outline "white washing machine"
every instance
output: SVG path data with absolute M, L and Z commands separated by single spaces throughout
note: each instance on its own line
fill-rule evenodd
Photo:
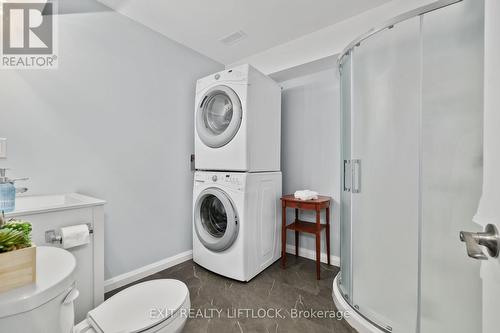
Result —
M 196 87 L 195 126 L 195 167 L 199 170 L 223 170 L 257 172 L 264 171 L 280 171 L 281 103 L 281 89 L 275 81 L 248 65 L 242 65 L 237 67 L 219 72 L 198 80 Z
M 194 178 L 193 201 L 193 260 L 198 264 L 218 274 L 241 281 L 249 281 L 260 272 L 280 258 L 281 235 L 280 230 L 281 217 L 279 200 L 282 192 L 281 183 L 282 179 L 281 172 L 245 173 L 234 172 L 230 173 L 197 171 Z

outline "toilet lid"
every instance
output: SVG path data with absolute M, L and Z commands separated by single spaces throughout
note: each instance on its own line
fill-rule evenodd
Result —
M 187 286 L 181 281 L 170 279 L 158 279 L 137 284 L 121 291 L 110 298 L 96 308 L 90 311 L 87 315 L 91 324 L 98 332 L 109 333 L 123 332 L 132 333 L 141 332 L 161 323 L 169 318 L 178 311 L 185 301 L 189 296 L 189 292 Z
M 68 293 L 75 281 L 74 274 L 76 267 L 76 259 L 70 252 L 56 247 L 47 247 L 41 246 L 36 248 L 36 282 L 24 286 L 0 293 L 0 319 L 6 317 L 33 310 L 64 293 Z

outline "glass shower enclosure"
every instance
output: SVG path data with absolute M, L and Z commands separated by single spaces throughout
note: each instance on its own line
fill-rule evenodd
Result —
M 365 35 L 349 46 L 339 59 L 342 119 L 341 270 L 335 282 L 345 301 L 359 314 L 382 331 L 407 333 L 418 332 L 426 333 L 449 332 L 460 333 L 481 332 L 481 283 L 479 277 L 479 263 L 468 258 L 458 236 L 460 230 L 480 230 L 472 221 L 481 194 L 482 174 L 483 0 L 441 1 L 396 18 L 390 23 Z

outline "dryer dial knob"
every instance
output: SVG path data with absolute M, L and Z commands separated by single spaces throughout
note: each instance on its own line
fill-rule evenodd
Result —
M 217 175 L 213 175 L 212 177 L 212 181 L 215 182 L 216 182 L 218 178 Z

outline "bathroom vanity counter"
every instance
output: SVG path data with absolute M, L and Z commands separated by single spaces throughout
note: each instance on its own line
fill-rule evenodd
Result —
M 16 208 L 14 212 L 6 214 L 6 218 L 10 218 L 28 214 L 35 214 L 74 209 L 96 206 L 100 206 L 105 205 L 106 201 L 76 193 L 68 193 L 66 194 L 36 195 L 18 196 L 16 199 Z

